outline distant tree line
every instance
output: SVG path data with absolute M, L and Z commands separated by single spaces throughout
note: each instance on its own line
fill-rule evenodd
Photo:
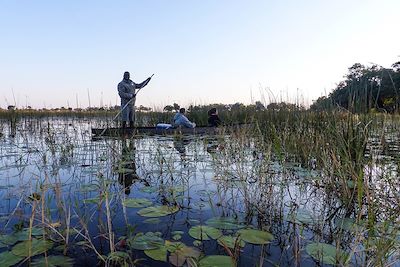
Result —
M 365 113 L 372 111 L 381 111 L 393 113 L 400 111 L 400 61 L 393 64 L 390 68 L 385 68 L 377 65 L 367 66 L 357 63 L 352 66 L 348 69 L 348 73 L 345 77 L 329 95 L 318 98 L 309 108 L 316 111 L 338 108 L 343 108 L 352 112 Z

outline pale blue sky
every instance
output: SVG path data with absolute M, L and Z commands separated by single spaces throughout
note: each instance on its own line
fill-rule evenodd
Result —
M 104 105 L 119 103 L 116 87 L 124 71 L 129 70 L 134 81 L 140 82 L 153 73 L 154 77 L 150 84 L 141 91 L 136 104 L 154 107 L 161 107 L 174 102 L 186 105 L 191 104 L 249 102 L 273 98 L 271 92 L 279 99 L 296 101 L 297 96 L 302 96 L 305 104 L 332 90 L 353 63 L 359 62 L 363 64 L 374 62 L 387 67 L 400 59 L 400 42 L 398 14 L 400 7 L 400 0 L 278 1 L 250 1 L 220 0 L 182 1 L 168 0 L 126 1 L 62 1 L 0 0 L 0 108 L 16 102 L 17 106 L 49 107 L 72 106 L 88 107 L 88 91 L 92 105 L 100 106 L 101 98 Z

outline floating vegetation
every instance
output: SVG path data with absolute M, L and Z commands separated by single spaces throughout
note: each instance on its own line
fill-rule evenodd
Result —
M 145 220 L 142 222 L 149 224 L 157 224 L 161 223 L 161 220 L 158 218 L 150 218 Z
M 149 257 L 157 261 L 160 261 L 167 262 L 167 250 L 166 246 L 161 246 L 161 247 L 154 249 L 149 250 L 145 250 L 144 253 Z
M 242 229 L 237 232 L 242 240 L 248 243 L 259 245 L 267 244 L 271 242 L 274 238 L 274 237 L 271 233 L 264 231 L 252 229 Z
M 242 228 L 246 227 L 245 226 L 244 224 L 233 218 L 227 217 L 213 217 L 215 218 L 208 219 L 206 222 L 206 224 L 215 228 L 227 230 L 234 230 Z
M 29 240 L 29 234 L 31 234 L 33 236 L 42 236 L 43 234 L 43 229 L 41 228 L 33 227 L 31 230 L 31 231 L 28 229 L 24 229 L 20 231 L 15 232 L 10 234 L 4 235 L 0 235 L 0 243 L 11 246 L 20 241 L 24 241 Z
M 152 203 L 150 200 L 143 198 L 130 198 L 123 201 L 123 205 L 130 208 L 141 208 L 146 207 L 152 205 Z M 157 217 L 155 216 L 147 216 L 150 217 Z M 142 216 L 144 216 L 143 214 Z
M 233 249 L 237 246 L 244 247 L 245 245 L 245 243 L 240 236 L 225 235 L 220 237 L 219 237 L 217 241 L 218 243 L 219 244 L 224 247 L 226 246 L 232 249 Z
M 162 206 L 155 206 L 144 208 L 138 211 L 138 214 L 144 217 L 161 217 L 169 215 L 175 213 L 179 210 L 179 207 L 175 206 L 168 206 L 164 205 Z
M 189 235 L 196 239 L 200 240 L 204 240 L 217 239 L 222 236 L 222 232 L 214 227 L 202 225 L 198 225 L 191 228 L 190 227 L 189 234 Z
M 38 259 L 33 260 L 32 265 L 32 267 L 39 267 L 43 266 L 50 267 L 72 267 L 74 264 L 74 260 L 68 257 L 60 255 L 50 255 L 50 256 L 38 258 Z
M 32 257 L 43 253 L 50 249 L 53 245 L 53 242 L 47 240 L 37 239 L 33 239 L 31 240 L 24 241 L 20 243 L 19 243 L 12 248 L 11 253 L 17 256 L 24 257 Z
M 235 264 L 231 257 L 227 256 L 219 255 L 210 255 L 203 258 L 199 261 L 199 267 L 230 267 L 230 266 L 234 267 L 236 265 Z
M 141 250 L 150 250 L 159 248 L 164 244 L 164 240 L 160 237 L 160 234 L 151 232 L 144 233 L 146 234 L 140 233 L 136 234 L 136 236 L 129 240 L 128 241 L 129 244 L 131 248 Z
M 18 256 L 8 251 L 5 251 L 0 253 L 0 266 L 5 267 L 13 266 L 18 263 L 24 259 L 24 257 Z
M 306 250 L 308 254 L 318 261 L 325 264 L 337 265 L 338 264 L 344 264 L 347 259 L 348 259 L 348 255 L 343 251 L 340 249 L 338 249 L 334 246 L 329 244 L 321 243 L 311 243 L 306 246 Z

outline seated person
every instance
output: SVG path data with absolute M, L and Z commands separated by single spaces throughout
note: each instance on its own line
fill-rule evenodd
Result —
M 178 113 L 176 113 L 173 119 L 173 123 L 172 123 L 174 127 L 182 126 L 188 128 L 195 128 L 196 126 L 196 124 L 189 121 L 187 117 L 184 115 L 185 111 L 185 108 L 181 108 Z
M 208 122 L 209 126 L 216 127 L 220 125 L 222 123 L 219 117 L 218 116 L 217 109 L 215 108 L 213 108 L 208 111 Z

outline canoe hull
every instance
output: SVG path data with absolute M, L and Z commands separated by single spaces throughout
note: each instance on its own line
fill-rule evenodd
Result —
M 198 135 L 211 134 L 215 134 L 219 132 L 219 128 L 214 127 L 210 127 L 204 126 L 205 127 L 187 128 L 161 129 L 154 127 L 146 127 L 124 128 L 108 128 L 104 129 L 98 128 L 92 128 L 92 136 L 108 136 L 141 135 Z

